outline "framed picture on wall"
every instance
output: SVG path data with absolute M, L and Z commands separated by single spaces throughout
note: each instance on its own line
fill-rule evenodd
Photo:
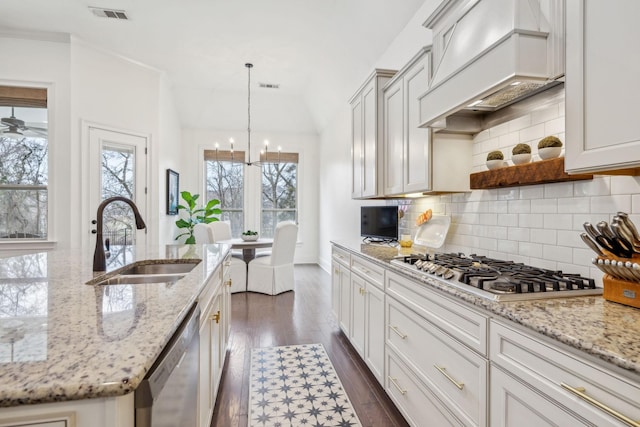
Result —
M 171 169 L 167 169 L 166 173 L 167 193 L 167 215 L 178 215 L 179 193 L 179 174 Z

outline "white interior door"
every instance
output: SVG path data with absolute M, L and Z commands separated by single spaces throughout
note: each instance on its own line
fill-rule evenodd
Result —
M 149 222 L 146 215 L 147 209 L 146 183 L 147 169 L 146 151 L 147 137 L 94 127 L 89 127 L 90 177 L 90 202 L 92 219 L 97 220 L 96 214 L 99 204 L 105 199 L 116 196 L 126 197 L 134 202 L 145 222 Z M 110 239 L 110 244 L 116 247 L 134 245 L 146 245 L 146 230 L 136 230 L 133 212 L 127 203 L 117 201 L 105 206 L 103 217 L 103 239 Z M 95 237 L 92 233 L 91 246 L 95 246 Z M 91 225 L 90 230 L 94 230 L 96 225 Z

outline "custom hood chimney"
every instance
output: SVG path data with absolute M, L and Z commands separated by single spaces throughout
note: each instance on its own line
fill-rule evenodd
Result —
M 433 30 L 432 73 L 428 89 L 420 98 L 420 116 L 421 126 L 447 130 L 467 121 L 461 118 L 465 113 L 483 111 L 492 112 L 560 83 L 564 73 L 564 0 L 445 0 L 422 25 Z

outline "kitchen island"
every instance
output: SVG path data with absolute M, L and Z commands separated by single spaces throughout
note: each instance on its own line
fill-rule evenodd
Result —
M 131 405 L 133 398 L 131 392 L 135 390 L 194 304 L 210 278 L 222 263 L 230 248 L 226 245 L 170 245 L 159 248 L 112 247 L 106 273 L 93 273 L 91 252 L 52 251 L 0 259 L 0 385 L 0 426 L 3 419 L 15 416 L 22 405 L 33 407 L 48 406 L 49 412 L 57 407 L 51 402 L 78 401 L 79 405 L 92 400 L 105 402 L 112 408 Z M 165 282 L 96 286 L 85 284 L 102 275 L 114 275 L 124 266 L 140 260 L 171 260 L 175 262 L 200 260 L 194 268 L 180 279 Z

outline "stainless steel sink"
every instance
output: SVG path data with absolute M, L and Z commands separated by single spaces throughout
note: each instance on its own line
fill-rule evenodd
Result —
M 114 285 L 135 284 L 152 283 L 167 284 L 174 283 L 183 278 L 185 275 L 177 274 L 163 274 L 141 275 L 122 275 L 120 274 L 92 284 L 99 286 Z
M 85 283 L 88 285 L 102 286 L 106 285 L 127 284 L 162 283 L 174 283 L 181 279 L 193 269 L 201 260 L 180 261 L 178 260 L 167 260 L 165 261 L 140 261 L 109 274 L 95 278 Z
M 199 262 L 183 262 L 177 263 L 173 262 L 163 263 L 135 264 L 130 267 L 126 268 L 119 273 L 121 275 L 138 275 L 161 274 L 185 274 L 190 272 Z

